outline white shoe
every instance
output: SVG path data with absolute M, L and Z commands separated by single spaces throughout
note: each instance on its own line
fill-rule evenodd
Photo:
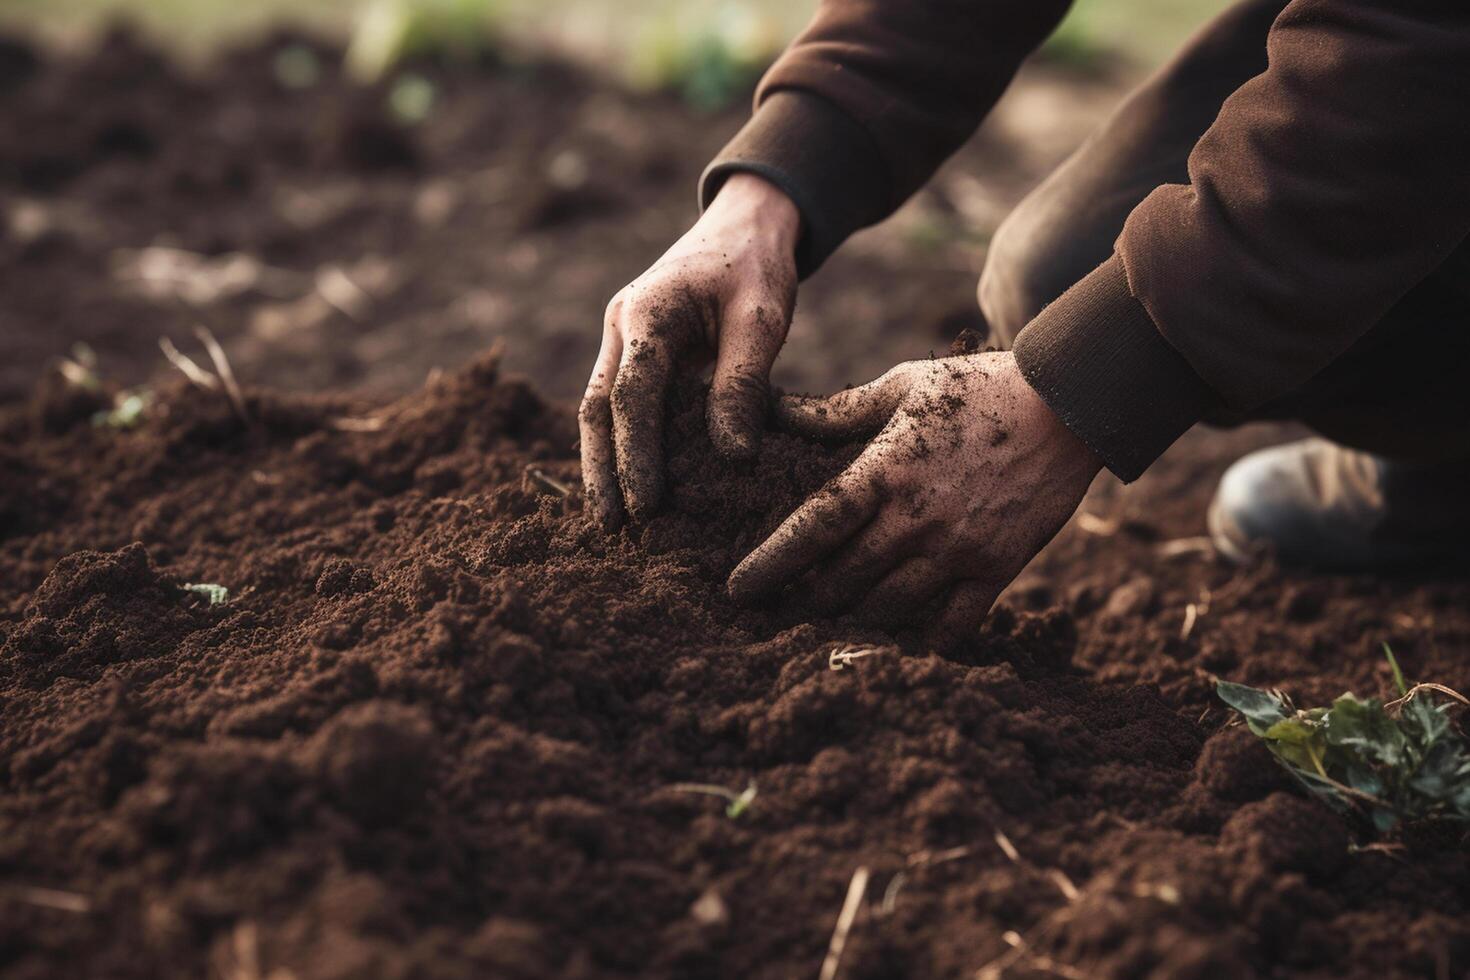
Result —
M 1431 464 L 1403 463 L 1343 447 L 1322 438 L 1311 438 L 1251 453 L 1232 465 L 1223 476 L 1208 513 L 1209 534 L 1220 553 L 1238 563 L 1248 563 L 1269 547 L 1282 564 L 1330 570 L 1369 570 L 1434 563 L 1470 554 L 1470 462 Z

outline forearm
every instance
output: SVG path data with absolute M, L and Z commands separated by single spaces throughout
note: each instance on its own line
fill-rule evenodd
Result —
M 1298 389 L 1346 351 L 1470 233 L 1470 129 L 1464 113 L 1470 82 L 1462 67 L 1470 56 L 1470 10 L 1461 3 L 1382 0 L 1294 0 L 1276 21 L 1269 38 L 1269 68 L 1234 92 L 1189 158 L 1189 184 L 1160 186 L 1129 216 L 1113 258 L 1041 313 L 1016 340 L 1017 358 L 1028 380 L 1121 478 L 1132 479 L 1211 406 L 1241 414 Z

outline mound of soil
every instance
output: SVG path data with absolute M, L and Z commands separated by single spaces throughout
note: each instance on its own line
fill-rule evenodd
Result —
M 1079 619 L 1068 607 L 998 611 L 961 657 L 944 660 L 843 620 L 810 620 L 790 606 L 738 609 L 723 597 L 723 576 L 759 538 L 851 456 L 772 433 L 754 466 L 725 463 L 708 444 L 700 389 L 684 388 L 670 411 L 671 506 L 641 529 L 606 538 L 577 512 L 571 421 L 487 360 L 372 411 L 339 399 L 249 391 L 245 423 L 222 394 L 165 385 L 138 429 L 118 432 L 38 406 L 3 423 L 13 490 L 5 499 L 0 667 L 0 954 L 10 976 L 264 974 L 281 967 L 294 976 L 800 976 L 820 964 L 850 877 L 862 865 L 874 878 L 844 958 L 844 976 L 960 975 L 998 958 L 1024 973 L 1054 959 L 1093 976 L 1236 976 L 1256 972 L 1417 973 L 1466 956 L 1466 856 L 1452 840 L 1408 855 L 1349 851 L 1350 833 L 1329 811 L 1296 796 L 1242 732 L 1151 685 L 1103 682 L 1074 663 Z M 744 814 L 681 783 L 757 789 Z M 1143 604 L 1109 601 L 1098 615 L 1140 627 Z M 829 653 L 848 642 L 879 652 L 833 671 Z M 231 590 L 219 606 L 180 585 L 201 581 Z M 1008 953 L 1008 930 L 1029 945 Z

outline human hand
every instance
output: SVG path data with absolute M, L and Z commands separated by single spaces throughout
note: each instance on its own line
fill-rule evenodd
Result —
M 784 427 L 815 439 L 846 440 L 877 432 L 860 457 L 803 504 L 729 575 L 728 590 L 737 601 L 749 601 L 808 574 L 813 603 L 831 612 L 857 605 L 866 617 L 884 626 L 898 625 L 943 596 L 944 606 L 925 633 L 932 648 L 951 649 L 976 630 L 998 595 L 1072 515 L 1102 463 L 1061 421 L 1023 379 L 1011 353 L 985 353 L 900 364 L 872 383 L 825 398 L 783 397 L 776 416 Z
M 616 529 L 626 512 L 636 519 L 653 512 L 661 499 L 665 480 L 662 438 L 665 398 L 676 370 L 699 366 L 699 355 L 716 355 L 707 414 L 711 438 L 718 451 L 739 459 L 755 454 L 767 411 L 769 370 L 786 337 L 794 307 L 797 278 L 794 251 L 799 231 L 799 214 L 790 199 L 762 178 L 740 172 L 730 177 L 697 223 L 646 272 L 617 293 L 606 310 L 602 345 L 578 413 L 584 486 L 589 509 L 604 529 Z

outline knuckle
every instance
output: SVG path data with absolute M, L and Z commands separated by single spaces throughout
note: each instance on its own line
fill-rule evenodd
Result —
M 683 305 L 685 290 L 670 282 L 640 282 L 629 290 L 623 301 L 623 311 L 628 319 L 637 325 L 642 326 L 667 319 L 672 312 Z
M 609 328 L 615 327 L 625 305 L 628 291 L 626 287 L 614 295 L 609 301 L 605 309 L 604 318 L 604 324 Z
M 577 416 L 580 423 L 594 427 L 604 425 L 610 418 L 609 396 L 600 392 L 595 393 L 589 392 L 582 400 L 579 406 Z

